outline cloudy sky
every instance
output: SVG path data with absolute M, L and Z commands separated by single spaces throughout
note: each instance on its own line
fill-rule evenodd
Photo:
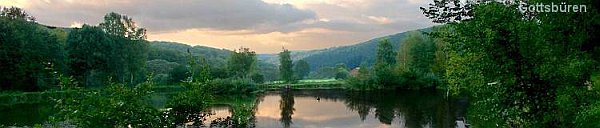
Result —
M 84 24 L 98 25 L 105 13 L 114 12 L 130 16 L 140 26 L 148 29 L 148 40 L 158 40 L 179 42 L 191 45 L 198 45 L 230 49 L 235 49 L 241 47 L 248 47 L 260 53 L 275 53 L 281 50 L 282 46 L 292 50 L 305 50 L 355 44 L 377 37 L 427 27 L 434 25 L 420 13 L 419 7 L 424 6 L 433 0 L 117 0 L 0 0 L 0 6 L 14 6 L 23 8 L 40 23 L 49 25 L 67 27 L 75 27 Z

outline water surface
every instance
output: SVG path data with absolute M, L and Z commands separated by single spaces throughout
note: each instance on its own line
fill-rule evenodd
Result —
M 254 107 L 254 120 L 252 121 L 256 127 L 263 128 L 293 127 L 306 128 L 320 128 L 324 127 L 337 128 L 348 128 L 407 127 L 411 128 L 418 127 L 454 127 L 457 117 L 462 117 L 465 109 L 454 100 L 447 100 L 443 94 L 431 91 L 388 91 L 366 92 L 356 92 L 340 90 L 298 90 L 294 91 L 271 91 L 256 95 L 257 104 Z M 11 126 L 31 126 L 35 124 L 41 124 L 56 112 L 53 104 L 41 103 L 39 104 L 20 104 L 9 106 L 0 106 L 0 125 Z M 232 115 L 230 106 L 219 105 L 208 109 L 212 114 L 206 118 L 205 124 L 217 118 L 224 118 Z M 151 104 L 158 108 L 163 108 L 168 98 L 172 93 L 158 93 L 150 98 L 152 98 Z M 242 99 L 234 96 L 227 99 Z
M 327 90 L 307 90 L 303 91 L 282 91 L 268 92 L 259 97 L 259 102 L 257 106 L 255 114 L 257 127 L 299 127 L 318 128 L 322 127 L 341 128 L 363 127 L 367 128 L 380 127 L 454 127 L 457 116 L 458 117 L 463 115 L 457 111 L 457 106 L 456 102 L 446 100 L 443 95 L 433 92 L 414 92 L 408 91 L 396 92 L 392 91 L 382 92 L 355 92 Z

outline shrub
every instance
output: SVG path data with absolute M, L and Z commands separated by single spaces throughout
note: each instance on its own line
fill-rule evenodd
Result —
M 576 117 L 575 120 L 576 127 L 585 128 L 600 127 L 600 102 L 596 102 L 598 103 L 593 104 L 578 112 Z
M 264 76 L 261 74 L 257 73 L 253 73 L 251 76 L 251 79 L 256 83 L 264 83 Z
M 213 97 L 207 92 L 202 88 L 206 84 L 198 82 L 191 82 L 189 83 L 182 83 L 186 89 L 186 91 L 180 92 L 173 96 L 167 103 L 166 107 L 171 108 L 168 114 L 169 120 L 173 121 L 176 125 L 180 125 L 189 122 L 194 122 L 193 126 L 202 126 L 203 120 L 207 114 L 202 112 L 209 107 L 209 106 L 213 101 Z
M 57 100 L 57 107 L 60 111 L 57 116 L 59 120 L 72 122 L 80 127 L 125 127 L 129 126 L 136 127 L 162 127 L 166 120 L 163 119 L 160 112 L 149 104 L 146 101 L 151 91 L 151 87 L 153 84 L 149 82 L 145 82 L 133 87 L 128 87 L 122 84 L 118 84 L 112 83 L 103 89 L 97 90 L 85 91 L 81 90 L 77 94 L 66 97 L 66 98 Z
M 357 90 L 368 90 L 377 89 L 376 82 L 372 77 L 351 77 L 346 80 L 346 81 L 349 86 L 350 84 L 350 88 Z
M 229 78 L 225 79 L 217 79 L 211 80 L 205 88 L 207 90 L 214 94 L 232 94 L 245 93 L 249 93 L 257 90 L 256 84 L 251 80 L 250 79 L 236 78 Z

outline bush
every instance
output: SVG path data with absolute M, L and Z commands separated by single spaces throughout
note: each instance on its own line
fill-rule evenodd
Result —
M 201 112 L 206 110 L 213 101 L 213 97 L 207 92 L 202 88 L 206 84 L 198 82 L 191 82 L 189 83 L 182 83 L 186 89 L 186 91 L 180 92 L 172 97 L 167 103 L 166 108 L 172 108 L 168 112 L 169 121 L 170 120 L 177 125 L 181 125 L 188 122 L 194 122 L 193 126 L 202 126 L 203 121 L 208 113 Z
M 575 120 L 576 127 L 585 128 L 589 128 L 596 127 L 596 128 L 600 127 L 600 102 L 598 102 L 594 104 L 584 108 L 584 109 L 578 112 L 576 117 Z
M 257 90 L 256 84 L 251 80 L 250 79 L 236 78 L 228 78 L 226 79 L 215 79 L 210 81 L 206 87 L 206 91 L 207 90 L 214 94 L 230 94 L 249 93 Z
M 437 76 L 433 73 L 421 73 L 414 71 L 408 71 L 400 73 L 400 77 L 397 82 L 398 86 L 397 87 L 405 89 L 413 89 L 415 90 L 427 88 L 435 88 L 435 86 L 441 83 L 441 81 L 438 76 Z
M 165 124 L 167 124 L 159 111 L 146 102 L 151 90 L 152 83 L 146 82 L 138 85 L 132 88 L 121 84 L 112 83 L 104 89 L 88 91 L 79 90 L 79 94 L 72 95 L 66 98 L 57 100 L 57 108 L 61 110 L 58 114 L 57 119 L 63 121 L 72 122 L 80 127 L 125 127 L 129 126 L 136 127 L 161 127 Z
M 349 86 L 350 84 L 350 88 L 357 90 L 370 90 L 377 89 L 376 82 L 372 77 L 351 77 L 346 80 L 346 81 Z
M 264 83 L 264 76 L 261 74 L 257 73 L 253 73 L 251 76 L 251 79 L 256 83 Z

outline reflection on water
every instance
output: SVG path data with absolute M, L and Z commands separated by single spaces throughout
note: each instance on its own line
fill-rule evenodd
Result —
M 457 116 L 455 112 L 455 106 L 444 99 L 443 96 L 435 93 L 413 92 L 354 92 L 323 90 L 313 90 L 309 91 L 285 91 L 269 92 L 259 97 L 261 98 L 257 107 L 256 118 L 256 127 L 339 127 L 343 128 L 350 127 L 454 127 L 454 122 Z
M 292 115 L 293 115 L 295 110 L 294 107 L 295 102 L 293 93 L 285 92 L 284 93 L 280 93 L 280 97 L 281 97 L 279 104 L 279 107 L 281 111 L 281 116 L 280 120 L 284 127 L 290 127 L 290 126 L 292 123 Z
M 251 123 L 257 127 L 262 128 L 295 127 L 321 127 L 344 128 L 363 127 L 367 128 L 382 127 L 454 127 L 457 117 L 462 117 L 466 106 L 460 105 L 456 105 L 460 103 L 452 100 L 446 100 L 442 94 L 431 92 L 418 92 L 410 91 L 394 92 L 390 91 L 386 92 L 354 92 L 339 90 L 307 90 L 303 91 L 273 91 L 258 95 L 256 99 L 252 96 L 249 100 L 256 100 L 257 103 L 249 114 L 253 116 Z M 4 106 L 0 106 L 0 125 L 14 125 L 21 126 L 42 123 L 48 119 L 48 117 L 54 113 L 53 104 L 22 104 L 24 105 Z M 232 117 L 232 108 L 229 106 L 213 106 L 208 113 L 194 111 L 181 113 L 181 116 L 175 116 L 177 124 L 186 124 L 196 126 L 208 125 L 215 119 Z M 169 94 L 161 94 L 152 97 L 155 107 L 160 108 L 164 106 L 164 100 L 168 99 Z M 236 95 L 229 98 L 219 99 L 227 101 L 245 99 Z
M 0 126 L 4 125 L 15 126 L 21 126 L 34 124 L 43 122 L 47 120 L 49 116 L 51 116 L 55 111 L 52 104 L 46 103 L 38 103 L 34 104 L 19 104 L 8 106 L 0 105 Z

